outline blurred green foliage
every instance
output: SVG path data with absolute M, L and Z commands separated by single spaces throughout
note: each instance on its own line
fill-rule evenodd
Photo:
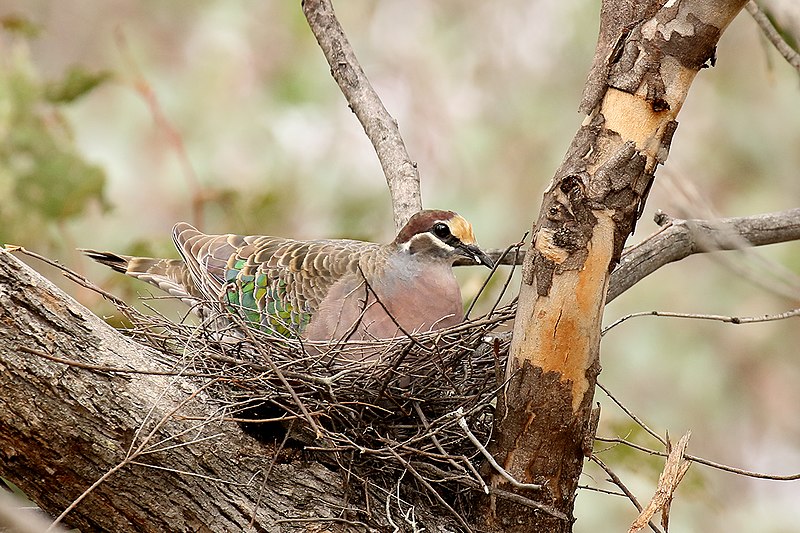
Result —
M 37 26 L 21 17 L 9 16 L 2 18 L 2 27 L 9 41 L 8 52 L 0 57 L 0 196 L 2 203 L 0 214 L 0 242 L 20 242 L 30 234 L 31 228 L 42 228 L 84 215 L 92 204 L 108 209 L 104 193 L 106 178 L 102 168 L 87 161 L 74 145 L 71 127 L 61 114 L 61 108 L 88 93 L 109 78 L 108 72 L 94 73 L 77 66 L 70 68 L 63 79 L 54 81 L 42 80 L 30 58 L 28 41 L 38 34 Z

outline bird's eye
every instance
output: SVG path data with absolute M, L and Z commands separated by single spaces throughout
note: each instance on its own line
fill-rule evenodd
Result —
M 434 225 L 432 229 L 433 233 L 438 237 L 442 239 L 445 239 L 451 235 L 450 229 L 447 224 L 440 222 Z

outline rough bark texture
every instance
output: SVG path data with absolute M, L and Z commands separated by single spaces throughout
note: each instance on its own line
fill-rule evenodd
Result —
M 264 480 L 275 450 L 247 436 L 234 423 L 224 422 L 201 390 L 198 394 L 198 381 L 183 377 L 114 373 L 73 367 L 32 354 L 28 350 L 92 365 L 159 371 L 170 371 L 158 362 L 158 354 L 125 338 L 7 252 L 0 251 L 0 474 L 17 485 L 55 518 L 88 487 L 121 462 L 153 433 L 135 462 L 122 467 L 92 491 L 67 517 L 65 522 L 84 531 L 244 531 L 253 519 L 253 530 L 275 532 L 347 529 L 344 519 L 369 521 L 363 516 L 341 512 L 356 505 L 346 501 L 342 476 L 317 463 L 298 460 L 276 464 Z M 291 522 L 293 518 L 317 519 L 317 522 Z
M 675 119 L 697 71 L 714 63 L 715 45 L 727 25 L 744 5 L 744 0 L 705 0 L 636 2 L 608 0 L 603 3 L 599 43 L 580 109 L 588 115 L 544 196 L 539 217 L 533 229 L 533 244 L 523 264 L 523 277 L 507 374 L 511 381 L 499 401 L 492 452 L 506 470 L 520 482 L 543 484 L 540 494 L 530 494 L 571 517 L 578 480 L 594 429 L 590 425 L 593 395 L 599 369 L 599 342 L 602 313 L 610 274 L 642 210 L 658 164 L 665 162 L 677 123 Z M 486 509 L 487 525 L 503 531 L 572 531 L 572 522 L 534 513 L 507 502 L 492 501 Z M 492 485 L 520 492 L 495 473 L 490 478 Z

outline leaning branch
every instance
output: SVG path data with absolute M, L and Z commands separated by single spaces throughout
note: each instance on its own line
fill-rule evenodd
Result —
M 303 11 L 331 69 L 331 73 L 373 145 L 381 164 L 390 190 L 395 224 L 399 231 L 413 214 L 422 209 L 419 174 L 416 165 L 410 158 L 399 131 L 396 120 L 389 114 L 364 73 L 346 36 L 336 17 L 330 0 L 302 0 Z
M 262 480 L 264 469 L 274 450 L 222 421 L 224 414 L 210 394 L 203 393 L 203 379 L 171 374 L 176 369 L 162 362 L 164 357 L 126 338 L 5 250 L 0 251 L 0 373 L 0 475 L 19 487 L 52 517 L 70 508 L 64 522 L 85 531 L 110 530 L 122 532 L 155 531 L 198 529 L 198 524 L 212 524 L 215 530 L 244 531 L 249 525 L 265 532 L 290 509 L 300 509 L 305 517 L 327 518 L 333 509 L 347 507 L 340 475 L 317 463 L 298 465 L 286 464 L 271 473 L 267 490 L 262 491 L 254 480 Z M 147 453 L 148 464 L 130 461 L 132 449 L 138 457 Z M 71 504 L 87 488 L 92 488 L 76 508 Z M 156 370 L 148 374 L 129 372 L 137 367 Z M 279 488 L 291 485 L 291 494 Z M 58 480 L 57 491 L 49 480 Z M 287 526 L 286 531 L 304 531 Z M 147 441 L 150 449 L 140 448 Z M 164 505 L 168 494 L 169 510 Z

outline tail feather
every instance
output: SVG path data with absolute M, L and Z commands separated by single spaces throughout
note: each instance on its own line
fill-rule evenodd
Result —
M 84 254 L 101 264 L 105 265 L 116 271 L 149 283 L 172 295 L 192 303 L 200 296 L 190 277 L 185 263 L 179 259 L 165 259 L 136 257 L 89 249 L 80 249 Z
M 119 255 L 111 252 L 106 252 L 89 249 L 78 249 L 83 253 L 95 261 L 99 263 L 107 266 L 118 272 L 126 274 L 128 270 L 128 266 L 129 262 L 132 257 Z

